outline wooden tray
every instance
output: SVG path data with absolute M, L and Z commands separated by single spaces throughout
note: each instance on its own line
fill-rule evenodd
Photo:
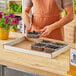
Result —
M 37 42 L 39 42 L 43 40 L 44 39 L 35 40 L 27 39 L 26 37 L 22 37 L 20 38 L 19 38 L 15 40 L 13 40 L 5 44 L 4 43 L 4 48 L 8 50 L 15 51 L 22 52 L 34 55 L 45 57 L 49 58 L 53 58 L 67 51 L 70 47 L 70 45 L 67 45 L 63 48 L 59 49 L 59 50 L 52 53 L 48 53 L 36 50 L 31 50 L 31 45 Z

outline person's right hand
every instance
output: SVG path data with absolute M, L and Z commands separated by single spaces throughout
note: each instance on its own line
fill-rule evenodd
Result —
M 26 33 L 31 32 L 32 26 L 27 26 L 29 27 L 26 27 L 25 33 L 28 34 Z

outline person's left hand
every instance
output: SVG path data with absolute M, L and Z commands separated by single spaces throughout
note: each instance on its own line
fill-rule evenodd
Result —
M 51 33 L 52 31 L 52 30 L 51 26 L 48 26 L 44 27 L 41 31 L 40 29 L 41 35 L 40 37 L 45 37 Z

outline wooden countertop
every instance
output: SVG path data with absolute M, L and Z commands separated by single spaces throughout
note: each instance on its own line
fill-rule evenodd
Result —
M 2 48 L 4 47 L 2 47 L 4 43 L 5 43 L 16 38 L 19 38 L 20 36 L 24 36 L 18 33 L 10 33 L 10 37 L 9 40 L 4 40 L 0 41 L 0 64 L 4 65 L 18 69 L 25 71 L 27 71 L 43 75 L 48 76 L 68 76 L 67 73 L 67 72 L 69 69 L 69 51 L 65 52 L 65 53 L 60 55 L 54 59 L 45 58 L 43 57 L 35 56 L 28 54 L 18 52 L 6 50 Z M 72 44 L 71 44 L 74 49 L 76 45 Z

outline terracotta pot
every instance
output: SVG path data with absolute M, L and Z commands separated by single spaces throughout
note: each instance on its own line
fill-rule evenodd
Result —
M 6 33 L 5 31 L 5 28 L 0 28 L 0 40 L 7 40 L 9 37 L 9 29 Z

